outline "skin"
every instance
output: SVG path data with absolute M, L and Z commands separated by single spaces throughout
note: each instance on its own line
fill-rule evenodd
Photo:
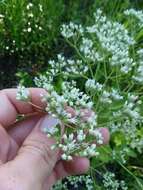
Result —
M 17 91 L 16 89 L 8 89 L 0 91 L 0 190 L 33 190 L 33 188 L 36 190 L 49 190 L 52 185 L 58 180 L 70 175 L 74 175 L 81 174 L 87 172 L 89 165 L 89 160 L 86 158 L 75 157 L 72 161 L 68 161 L 68 162 L 60 160 L 60 154 L 59 150 L 53 151 L 50 148 L 51 144 L 55 143 L 54 139 L 47 138 L 47 136 L 42 132 L 41 127 L 46 116 L 42 114 L 37 114 L 37 110 L 27 103 L 21 102 L 15 99 Z M 32 103 L 44 108 L 44 104 L 41 102 L 39 94 L 46 92 L 42 89 L 32 88 L 28 90 L 30 90 L 31 98 Z M 31 115 L 26 120 L 16 123 L 15 122 L 16 118 L 18 114 L 25 114 Z M 104 138 L 104 143 L 108 143 L 109 137 L 109 133 L 107 129 L 101 127 L 101 131 Z

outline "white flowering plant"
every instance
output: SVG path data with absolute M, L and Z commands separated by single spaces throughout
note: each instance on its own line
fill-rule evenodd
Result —
M 46 93 L 40 97 L 46 104 L 45 112 L 58 120 L 58 124 L 55 128 L 45 131 L 48 137 L 53 137 L 57 140 L 55 145 L 51 147 L 52 149 L 59 148 L 62 150 L 61 160 L 72 160 L 73 155 L 90 157 L 91 161 L 91 168 L 89 172 L 90 177 L 93 177 L 95 183 L 91 180 L 87 189 L 103 189 L 120 190 L 143 189 L 143 162 L 138 162 L 139 158 L 143 160 L 143 94 L 143 45 L 142 41 L 143 37 L 143 10 L 138 11 L 134 9 L 123 10 L 116 19 L 112 18 L 101 9 L 97 9 L 93 15 L 92 20 L 90 25 L 84 25 L 72 22 L 61 25 L 61 34 L 71 53 L 68 55 L 62 51 L 54 60 L 49 60 L 48 68 L 46 72 L 35 79 L 36 86 L 44 88 Z M 105 127 L 109 129 L 111 136 L 110 145 L 96 147 L 103 144 L 104 139 L 99 129 L 101 127 Z M 24 87 L 20 86 L 18 91 L 17 98 L 26 101 L 30 102 L 28 91 L 24 91 Z M 65 186 L 59 185 L 53 188 L 58 189 L 68 188 L 66 185 L 71 182 L 71 186 L 75 178 L 69 180 L 67 179 Z M 81 179 L 86 179 L 86 176 Z

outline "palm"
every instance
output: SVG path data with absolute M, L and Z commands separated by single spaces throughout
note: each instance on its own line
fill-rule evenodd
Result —
M 33 117 L 27 120 L 17 124 L 15 127 L 7 131 L 2 127 L 0 127 L 0 151 L 1 149 L 0 156 L 1 164 L 5 164 L 9 161 L 12 161 L 15 157 L 16 156 L 18 151 L 22 144 L 33 128 L 36 124 L 38 122 L 39 118 L 38 116 L 34 117 Z M 84 171 L 86 166 L 84 166 L 84 160 L 77 158 L 76 157 L 76 162 L 72 162 L 68 163 L 63 161 L 58 161 L 49 178 L 48 176 L 46 180 L 42 190 L 46 190 L 50 188 L 58 179 L 62 178 L 71 174 L 82 173 L 82 171 Z

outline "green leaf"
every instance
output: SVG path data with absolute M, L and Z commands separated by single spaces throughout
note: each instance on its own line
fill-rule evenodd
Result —
M 121 133 L 123 132 L 117 131 L 119 132 L 116 132 L 112 135 L 111 140 L 114 144 L 115 142 L 115 146 L 121 146 L 125 144 L 126 144 L 125 134 Z

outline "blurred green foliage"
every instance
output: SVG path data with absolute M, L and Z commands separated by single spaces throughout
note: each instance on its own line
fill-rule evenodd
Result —
M 63 40 L 60 35 L 60 26 L 64 23 L 71 21 L 84 24 L 91 22 L 91 16 L 93 11 L 98 7 L 102 7 L 104 11 L 111 15 L 113 17 L 117 12 L 119 13 L 123 9 L 134 6 L 135 7 L 141 8 L 143 5 L 142 1 L 136 0 L 131 1 L 127 0 L 116 0 L 112 1 L 108 0 L 68 0 L 57 0 L 59 1 L 51 0 L 7 0 L 1 0 L 0 3 L 0 79 L 1 83 L 0 88 L 15 86 L 17 82 L 17 78 L 21 79 L 23 83 L 27 83 L 33 85 L 31 78 L 36 75 L 47 67 L 47 60 L 54 57 L 58 52 L 67 48 Z M 71 52 L 67 50 L 67 55 Z
M 60 25 L 60 21 L 64 10 L 63 1 L 61 0 L 57 1 L 49 0 L 32 0 L 30 4 L 28 0 L 7 0 L 0 4 L 0 12 L 2 16 L 3 14 L 3 19 L 0 24 L 1 25 L 0 36 L 0 49 L 1 47 L 0 55 L 9 54 L 17 54 L 21 56 L 30 55 L 40 55 L 41 53 L 45 54 L 50 46 L 53 40 L 56 39 L 56 35 L 58 34 L 58 29 Z

